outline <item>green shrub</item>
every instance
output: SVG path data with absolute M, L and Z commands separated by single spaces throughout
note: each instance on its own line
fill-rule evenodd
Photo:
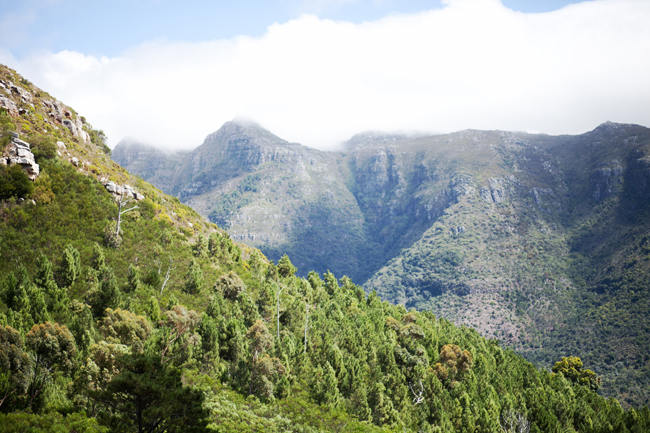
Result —
M 27 196 L 33 192 L 34 186 L 32 182 L 24 172 L 21 167 L 17 165 L 7 166 L 2 165 L 0 168 L 0 199 L 4 200 L 13 197 L 22 198 Z

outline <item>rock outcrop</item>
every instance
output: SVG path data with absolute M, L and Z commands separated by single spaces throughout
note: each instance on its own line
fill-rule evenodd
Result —
M 100 179 L 100 180 L 108 192 L 112 194 L 117 198 L 123 197 L 128 198 L 132 198 L 136 200 L 142 200 L 145 198 L 144 195 L 135 190 L 133 187 L 127 184 L 121 185 L 115 183 L 104 178 Z
M 19 138 L 18 134 L 14 133 L 10 133 L 12 134 L 9 146 L 8 147 L 5 152 L 5 156 L 0 159 L 0 163 L 7 165 L 17 164 L 21 166 L 28 176 L 30 180 L 34 181 L 40 172 L 40 166 L 36 163 L 34 155 L 31 151 L 31 145 Z

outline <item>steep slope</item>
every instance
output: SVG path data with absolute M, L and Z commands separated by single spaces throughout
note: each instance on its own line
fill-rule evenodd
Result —
M 0 355 L 1 375 L 0 425 L 3 431 L 123 432 L 130 431 L 302 432 L 493 431 L 498 428 L 537 431 L 646 431 L 650 425 L 650 409 L 623 411 L 617 401 L 604 399 L 593 391 L 598 385 L 595 376 L 570 358 L 557 365 L 556 373 L 538 370 L 520 357 L 479 336 L 474 330 L 456 327 L 445 320 L 382 302 L 376 294 L 369 295 L 345 277 L 338 282 L 331 273 L 298 278 L 288 258 L 271 264 L 258 252 L 233 243 L 225 234 L 186 207 L 111 163 L 100 142 L 90 140 L 101 135 L 87 127 L 88 137 L 60 127 L 58 119 L 46 120 L 40 99 L 46 94 L 3 66 L 0 76 L 36 96 L 32 106 L 9 93 L 8 98 L 21 109 L 29 105 L 34 111 L 10 113 L 0 109 L 3 140 L 16 131 L 33 152 L 41 169 L 31 191 L 14 189 L 0 203 Z M 118 210 L 123 210 L 119 245 L 111 235 Z M 118 205 L 129 193 L 139 208 L 128 211 Z M 3 186 L 18 179 L 3 172 L 0 180 Z M 44 137 L 33 132 L 48 129 Z
M 287 252 L 301 269 L 332 270 L 335 274 L 351 276 L 386 299 L 412 307 L 431 310 L 460 324 L 469 325 L 516 348 L 541 365 L 547 365 L 562 354 L 581 353 L 604 374 L 606 394 L 624 396 L 627 401 L 648 403 L 650 384 L 650 329 L 648 297 L 650 270 L 646 245 L 650 232 L 648 206 L 650 132 L 642 126 L 605 123 L 589 133 L 576 136 L 553 136 L 495 131 L 465 131 L 443 135 L 414 137 L 365 133 L 352 138 L 341 153 L 325 153 L 281 141 L 257 139 L 271 133 L 244 125 L 225 125 L 220 145 L 212 138 L 191 154 L 202 161 L 201 193 L 192 193 L 196 182 L 187 180 L 167 187 L 204 215 L 226 227 L 233 237 L 260 248 L 275 260 Z M 293 158 L 273 158 L 276 147 L 295 149 Z M 127 158 L 116 161 L 138 170 Z M 212 161 L 208 142 L 216 145 Z M 192 172 L 186 163 L 177 172 Z M 128 145 L 120 145 L 115 151 L 127 152 Z

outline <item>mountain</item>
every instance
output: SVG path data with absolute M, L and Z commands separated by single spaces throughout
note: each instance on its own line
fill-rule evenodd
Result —
M 484 335 L 501 340 L 540 365 L 548 366 L 560 356 L 577 352 L 604 376 L 604 392 L 630 403 L 648 404 L 650 384 L 650 328 L 648 294 L 650 279 L 650 130 L 642 126 L 607 122 L 585 134 L 570 136 L 470 130 L 431 136 L 411 136 L 375 133 L 358 134 L 346 143 L 342 152 L 324 152 L 283 141 L 254 124 L 229 122 L 194 151 L 176 156 L 152 152 L 147 172 L 138 170 L 137 154 L 127 142 L 114 148 L 113 159 L 178 198 L 227 230 L 233 238 L 258 248 L 275 261 L 286 252 L 300 269 L 346 275 L 393 302 L 433 312 L 456 323 L 474 327 Z
M 275 264 L 254 249 L 232 241 L 227 234 L 189 208 L 111 162 L 102 131 L 93 128 L 87 120 L 7 67 L 0 66 L 0 151 L 0 429 L 7 432 L 50 431 L 85 433 L 142 431 L 159 432 L 378 432 L 603 431 L 640 432 L 650 428 L 649 408 L 623 410 L 618 401 L 598 395 L 599 378 L 575 357 L 559 359 L 552 372 L 540 369 L 469 328 L 458 327 L 428 312 L 420 313 L 382 301 L 375 292 L 368 295 L 348 278 L 337 279 L 330 273 L 299 278 L 286 255 Z M 303 149 L 266 135 L 276 148 L 270 159 L 279 161 L 297 157 Z M 141 147 L 140 156 L 152 151 Z
M 429 313 L 419 313 L 382 301 L 376 293 L 367 294 L 349 279 L 310 273 L 306 279 L 295 276 L 296 269 L 286 256 L 274 264 L 258 251 L 232 241 L 227 234 L 189 208 L 111 162 L 102 134 L 74 111 L 5 66 L 0 66 L 1 101 L 0 118 L 0 343 L 0 426 L 2 431 L 121 432 L 133 431 L 172 432 L 228 432 L 291 431 L 299 432 L 508 431 L 645 431 L 650 425 L 650 409 L 623 410 L 617 401 L 598 396 L 599 378 L 575 357 L 561 359 L 551 372 L 539 370 L 519 356 L 467 328 L 460 328 Z M 265 134 L 275 149 L 268 159 L 276 162 L 298 157 L 303 149 Z M 147 167 L 151 150 L 140 146 L 141 167 Z

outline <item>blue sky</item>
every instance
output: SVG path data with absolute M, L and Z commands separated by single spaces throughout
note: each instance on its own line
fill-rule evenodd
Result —
M 240 35 L 261 36 L 271 24 L 285 22 L 306 13 L 316 15 L 322 18 L 355 22 L 371 21 L 393 14 L 407 14 L 442 7 L 441 1 L 435 0 L 291 0 L 275 1 L 253 0 L 222 1 L 178 0 L 117 0 L 107 1 L 72 0 L 0 0 L 0 46 L 19 58 L 35 52 L 71 50 L 99 56 L 113 56 L 132 46 L 153 40 L 176 41 L 199 41 L 228 38 Z M 513 10 L 536 13 L 551 11 L 576 2 L 568 0 L 504 0 L 503 4 Z
M 0 0 L 0 63 L 6 64 L 86 117 L 95 126 L 106 131 L 111 147 L 126 136 L 171 150 L 197 147 L 206 136 L 234 117 L 255 121 L 283 138 L 322 149 L 332 149 L 356 133 L 367 130 L 398 132 L 447 132 L 469 128 L 512 130 L 558 134 L 586 132 L 606 120 L 650 125 L 650 25 L 650 0 L 599 0 L 572 2 L 565 0 L 288 0 L 273 2 L 258 0 L 219 1 L 123 0 Z

